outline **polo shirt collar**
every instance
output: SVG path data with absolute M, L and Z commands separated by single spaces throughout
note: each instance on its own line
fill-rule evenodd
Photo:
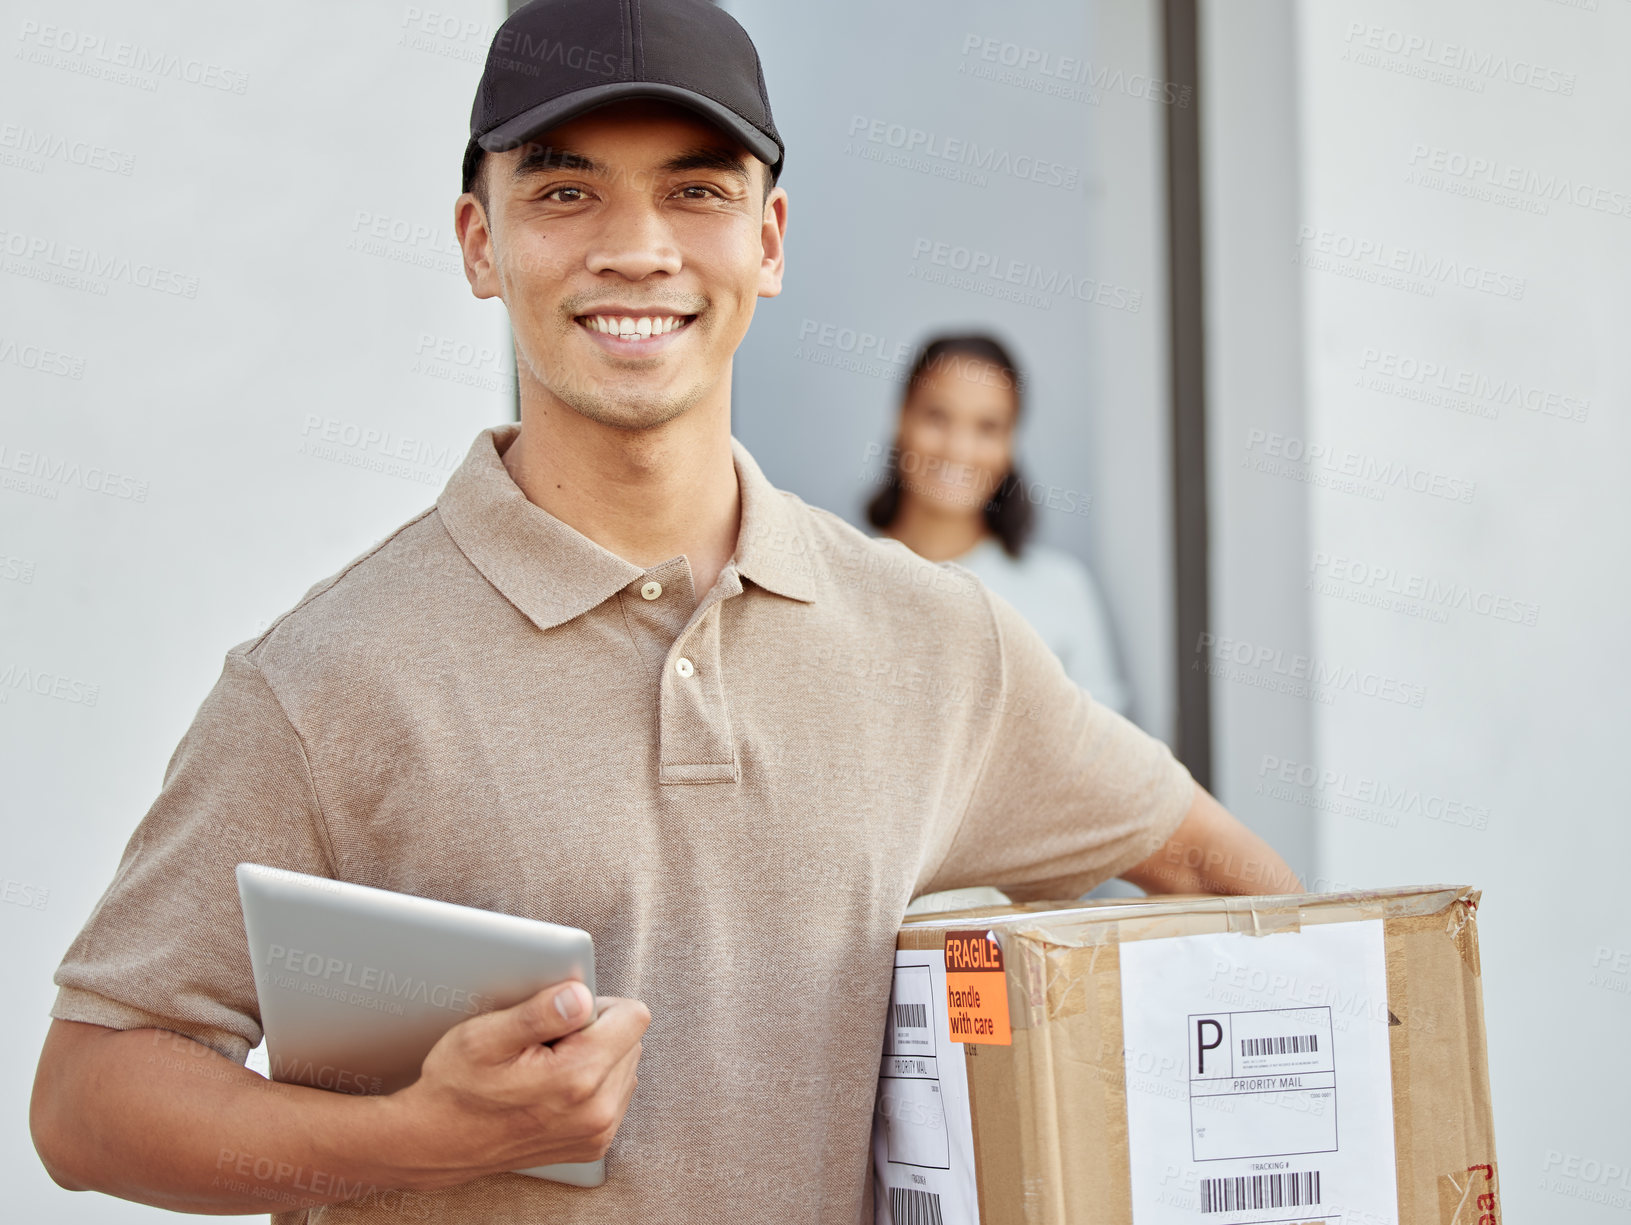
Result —
M 644 576 L 644 569 L 616 555 L 528 500 L 504 467 L 500 452 L 519 434 L 520 425 L 509 423 L 482 431 L 436 501 L 437 510 L 452 539 L 474 566 L 539 629 L 548 629 L 579 616 Z M 773 487 L 743 445 L 733 435 L 730 443 L 741 496 L 741 519 L 734 563 L 740 575 L 777 594 L 804 602 L 813 602 L 817 587 L 806 508 L 798 499 Z
M 742 443 L 732 435 L 731 444 L 741 497 L 741 518 L 734 560 L 739 573 L 759 586 L 780 595 L 807 603 L 815 601 L 819 586 L 816 564 L 817 533 L 812 530 L 809 508 L 794 495 L 773 486 Z

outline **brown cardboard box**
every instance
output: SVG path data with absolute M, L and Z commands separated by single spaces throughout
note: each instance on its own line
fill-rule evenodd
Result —
M 882 1069 L 875 1148 L 877 1221 L 899 1225 L 951 1225 L 976 1218 L 984 1225 L 1243 1225 L 1273 1221 L 1384 1225 L 1500 1225 L 1475 918 L 1480 893 L 1469 888 L 1429 887 L 1291 897 L 1150 899 L 996 907 L 915 917 L 899 933 L 895 995 Z

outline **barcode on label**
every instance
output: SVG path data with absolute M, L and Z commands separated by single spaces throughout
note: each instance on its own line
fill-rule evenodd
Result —
M 1236 1210 L 1293 1207 L 1318 1204 L 1320 1200 L 1320 1171 L 1286 1173 L 1206 1179 L 1201 1180 L 1201 1213 L 1227 1212 Z
M 1316 1052 L 1318 1050 L 1317 1035 L 1300 1035 L 1241 1039 L 1241 1055 L 1246 1056 Z
M 941 1210 L 941 1197 L 937 1194 L 912 1188 L 890 1187 L 890 1210 L 893 1225 L 944 1225 Z M 913 1005 L 921 1009 L 923 1005 Z
M 926 1004 L 921 1003 L 894 1004 L 895 1023 L 899 1028 L 927 1028 Z

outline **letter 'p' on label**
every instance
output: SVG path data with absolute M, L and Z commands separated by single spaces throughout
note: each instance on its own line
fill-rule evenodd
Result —
M 953 931 L 947 933 L 945 947 L 948 1016 L 951 1039 L 956 1042 L 1002 1045 L 1012 1044 L 1005 971 L 1001 946 L 989 931 Z

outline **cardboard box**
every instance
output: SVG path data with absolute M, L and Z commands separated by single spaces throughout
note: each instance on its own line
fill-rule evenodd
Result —
M 1245 898 L 1135 899 L 986 908 L 914 917 L 901 929 L 874 1134 L 876 1220 L 897 1225 L 1256 1225 L 1260 1222 L 1378 1225 L 1500 1225 L 1475 916 L 1480 893 L 1467 887 L 1427 886 L 1340 894 Z

